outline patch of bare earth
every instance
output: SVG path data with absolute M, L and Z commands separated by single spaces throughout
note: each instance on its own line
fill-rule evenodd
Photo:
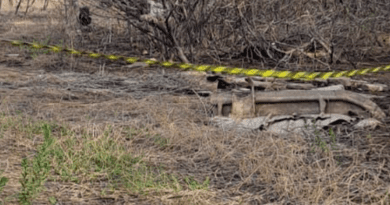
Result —
M 0 60 L 0 168 L 3 172 L 0 176 L 9 179 L 0 195 L 0 204 L 20 204 L 23 169 L 21 164 L 23 157 L 34 161 L 39 152 L 38 148 L 45 140 L 42 125 L 49 124 L 54 142 L 49 149 L 56 150 L 49 153 L 50 170 L 42 185 L 43 189 L 32 198 L 33 204 L 229 204 L 389 204 L 390 182 L 390 149 L 388 117 L 385 126 L 375 130 L 358 131 L 346 126 L 335 126 L 333 130 L 336 141 L 332 144 L 327 136 L 326 150 L 316 145 L 316 135 L 306 136 L 293 135 L 283 137 L 263 132 L 242 133 L 222 130 L 209 125 L 210 109 L 207 99 L 189 92 L 202 88 L 196 84 L 181 78 L 180 71 L 156 66 L 129 69 L 123 65 L 106 61 L 72 57 L 65 54 L 46 54 L 1 43 Z M 36 18 L 31 17 L 32 23 L 16 23 L 19 18 L 10 14 L 1 16 L 0 34 L 2 38 L 33 40 L 44 40 L 50 35 L 54 45 L 65 37 L 61 34 L 61 24 L 42 24 L 44 17 L 32 13 Z M 372 76 L 367 79 L 389 85 L 389 74 Z M 389 92 L 387 97 L 377 104 L 389 115 Z

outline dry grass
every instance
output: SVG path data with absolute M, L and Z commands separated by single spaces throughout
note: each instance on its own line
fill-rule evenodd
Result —
M 196 96 L 171 94 L 164 85 L 185 87 L 185 83 L 175 79 L 175 71 L 154 67 L 148 70 L 126 70 L 123 66 L 105 61 L 71 57 L 61 54 L 45 54 L 40 51 L 21 49 L 2 44 L 0 51 L 0 171 L 0 204 L 32 203 L 37 204 L 341 204 L 390 204 L 389 154 L 388 125 L 376 131 L 356 131 L 344 126 L 332 127 L 334 132 L 319 130 L 306 135 L 277 136 L 271 133 L 260 132 L 242 133 L 238 131 L 224 131 L 209 124 L 207 100 Z M 67 29 L 54 13 L 61 15 L 57 12 L 44 14 L 53 17 L 52 25 L 13 24 L 20 17 L 5 16 L 1 36 L 13 39 L 37 40 L 44 41 L 50 34 L 52 43 L 57 44 L 62 38 L 65 45 L 81 46 L 75 35 L 62 32 Z M 122 88 L 120 79 L 134 82 L 133 87 Z M 106 39 L 107 33 L 102 32 L 92 38 L 100 40 Z M 85 48 L 98 48 L 100 44 L 86 44 Z M 19 54 L 19 57 L 7 57 L 6 54 Z
M 22 171 L 19 166 L 22 155 L 36 161 L 38 153 L 34 151 L 44 142 L 42 125 L 49 124 L 54 142 L 47 150 L 50 170 L 46 177 L 45 190 L 34 199 L 35 203 L 47 201 L 49 197 L 55 197 L 57 201 L 79 203 L 100 203 L 104 199 L 118 202 L 144 200 L 150 203 L 156 200 L 164 204 L 182 204 L 188 201 L 195 204 L 226 204 L 251 203 L 304 204 L 308 203 L 321 204 L 367 204 L 388 204 L 387 151 L 374 152 L 376 147 L 381 148 L 389 145 L 375 142 L 376 137 L 369 138 L 352 135 L 348 137 L 365 141 L 366 148 L 345 145 L 331 141 L 322 146 L 313 141 L 316 136 L 294 136 L 282 137 L 264 133 L 243 134 L 218 130 L 194 121 L 196 117 L 203 119 L 184 103 L 175 103 L 170 99 L 163 99 L 158 102 L 153 99 L 108 102 L 82 108 L 83 112 L 74 105 L 52 105 L 51 122 L 39 121 L 23 114 L 15 115 L 6 112 L 0 119 L 2 139 L 5 172 L 2 175 L 11 179 L 4 188 L 2 196 L 7 196 L 5 203 L 13 202 L 12 195 L 21 191 L 19 180 Z M 136 118 L 125 123 L 100 123 L 84 113 L 97 112 L 110 116 L 114 110 L 118 113 L 130 113 Z M 62 110 L 76 117 L 76 123 L 61 122 Z M 4 102 L 1 110 L 11 110 Z M 333 136 L 340 142 L 343 136 Z M 45 108 L 36 116 L 43 116 Z M 368 157 L 367 148 L 373 150 Z M 375 157 L 374 161 L 369 160 Z

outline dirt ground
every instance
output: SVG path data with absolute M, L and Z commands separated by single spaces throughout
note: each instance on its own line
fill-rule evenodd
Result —
M 379 93 L 386 97 L 375 102 L 388 114 L 384 124 L 374 130 L 355 130 L 349 125 L 332 125 L 333 134 L 327 130 L 319 130 L 319 135 L 302 136 L 298 135 L 282 136 L 261 132 L 246 133 L 228 132 L 209 125 L 210 107 L 206 98 L 194 94 L 201 86 L 182 78 L 181 71 L 154 66 L 146 68 L 129 68 L 122 63 L 90 59 L 85 57 L 77 58 L 64 54 L 45 53 L 0 43 L 0 171 L 0 176 L 9 179 L 2 188 L 0 179 L 0 204 L 21 204 L 30 201 L 34 204 L 390 204 L 390 120 L 389 116 L 390 92 Z M 44 41 L 50 35 L 50 44 L 57 44 L 62 40 L 70 42 L 62 32 L 62 22 L 55 18 L 55 9 L 45 12 L 31 10 L 26 16 L 22 13 L 16 16 L 12 12 L 0 11 L 0 38 L 31 41 Z M 369 81 L 390 85 L 390 72 L 356 77 Z M 52 145 L 47 146 L 47 156 L 41 147 L 47 142 L 44 125 L 50 125 L 51 136 L 55 139 Z M 43 177 L 40 191 L 34 193 L 34 179 L 39 182 L 39 175 Z M 122 47 L 107 47 L 105 53 L 121 53 Z M 23 166 L 23 158 L 30 160 L 30 164 Z M 49 171 L 45 172 L 44 165 L 43 161 L 48 163 Z M 85 44 L 83 48 L 87 50 L 95 45 Z M 127 49 L 124 55 L 133 53 Z

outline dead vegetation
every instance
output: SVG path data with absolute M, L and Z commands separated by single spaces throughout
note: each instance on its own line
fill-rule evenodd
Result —
M 141 64 L 130 66 L 101 59 L 96 60 L 15 47 L 1 43 L 0 55 L 0 204 L 32 203 L 37 204 L 390 204 L 390 192 L 389 95 L 388 91 L 376 102 L 386 114 L 383 126 L 373 130 L 356 130 L 350 125 L 335 124 L 323 129 L 308 126 L 306 135 L 277 135 L 259 130 L 250 132 L 222 129 L 211 126 L 210 117 L 212 107 L 208 99 L 201 96 L 202 86 L 186 79 L 180 71 L 157 66 L 145 67 Z M 88 50 L 132 56 L 145 52 L 148 57 L 207 63 L 241 65 L 247 60 L 258 68 L 305 69 L 315 70 L 341 68 L 345 69 L 382 63 L 387 59 L 387 31 L 389 3 L 385 1 L 222 1 L 165 1 L 165 7 L 172 9 L 159 20 L 147 16 L 149 7 L 139 3 L 120 7 L 118 1 L 113 1 L 109 9 L 100 9 L 91 1 L 79 2 L 91 7 L 92 20 L 91 29 L 69 27 L 64 20 L 65 12 L 61 4 L 50 3 L 46 13 L 31 8 L 25 17 L 13 15 L 14 10 L 1 16 L 0 35 L 4 38 L 66 45 Z M 390 85 L 388 74 L 363 77 L 367 80 Z M 127 20 L 127 27 L 117 19 Z M 68 17 L 70 22 L 76 19 L 76 15 Z
M 151 52 L 158 52 L 160 57 L 168 59 L 173 55 L 177 56 L 181 61 L 198 63 L 207 58 L 216 63 L 230 62 L 234 59 L 245 59 L 249 62 L 256 65 L 289 69 L 305 68 L 309 65 L 316 70 L 333 69 L 341 64 L 346 66 L 342 69 L 355 68 L 368 61 L 379 63 L 387 60 L 389 31 L 387 30 L 388 24 L 388 11 L 390 4 L 385 1 L 334 1 L 327 0 L 308 2 L 297 0 L 283 2 L 277 1 L 235 1 L 227 0 L 167 1 L 144 1 L 122 0 L 112 1 L 102 0 L 100 5 L 95 7 L 95 12 L 107 17 L 127 21 L 128 42 L 136 44 L 139 49 Z M 95 3 L 87 1 L 90 6 L 94 7 Z M 105 4 L 105 9 L 100 8 Z

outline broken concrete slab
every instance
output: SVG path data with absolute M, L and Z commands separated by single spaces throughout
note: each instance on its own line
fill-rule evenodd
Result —
M 316 129 L 320 129 L 327 126 L 331 125 L 333 123 L 343 121 L 349 123 L 353 121 L 354 119 L 350 117 L 345 115 L 335 114 L 331 114 L 327 115 L 320 116 L 316 115 L 307 115 L 304 117 L 300 117 L 297 119 L 292 119 L 280 121 L 281 119 L 277 121 L 271 121 L 269 127 L 268 125 L 267 131 L 280 134 L 288 134 L 292 132 L 295 133 L 300 134 L 304 131 L 308 131 L 313 129 L 313 127 Z
M 346 88 L 358 88 L 375 92 L 385 92 L 389 90 L 387 86 L 383 84 L 370 84 L 369 82 L 361 80 L 356 80 L 346 77 L 332 78 L 324 79 L 302 80 L 293 80 L 269 77 L 262 77 L 258 76 L 244 77 L 238 76 L 240 77 L 218 74 L 212 74 L 207 76 L 208 79 L 217 79 L 219 82 L 218 89 L 231 89 L 248 88 L 252 86 L 258 90 L 272 91 L 275 90 L 289 90 L 287 89 L 308 90 L 313 89 L 318 86 L 338 86 L 336 90 L 340 90 Z M 330 88 L 317 88 L 320 90 L 328 89 Z M 249 83 L 249 78 L 252 79 L 252 83 Z M 333 87 L 329 87 L 333 90 Z
M 371 116 L 380 120 L 384 119 L 386 115 L 376 104 L 369 99 L 353 92 L 342 90 L 331 91 L 311 90 L 307 91 L 297 90 L 283 90 L 285 91 L 271 92 L 256 92 L 254 97 L 256 106 L 255 107 L 255 116 L 280 115 L 291 115 L 295 113 L 299 115 L 304 114 L 340 114 L 358 116 L 366 118 Z M 218 115 L 227 116 L 231 115 L 233 101 L 232 94 L 222 93 L 211 95 L 211 103 L 217 106 L 217 110 Z M 246 105 L 250 107 L 254 105 L 248 104 Z
M 348 116 L 337 114 L 328 114 L 323 116 L 315 115 L 306 115 L 298 117 L 290 115 L 277 116 L 271 117 L 269 116 L 259 117 L 248 119 L 235 119 L 227 117 L 216 116 L 211 120 L 214 125 L 228 131 L 235 129 L 242 131 L 262 130 L 278 134 L 290 134 L 292 133 L 301 134 L 305 131 L 309 131 L 313 130 L 313 126 L 316 129 L 321 129 L 334 123 L 342 121 L 349 123 L 353 122 L 355 119 Z

